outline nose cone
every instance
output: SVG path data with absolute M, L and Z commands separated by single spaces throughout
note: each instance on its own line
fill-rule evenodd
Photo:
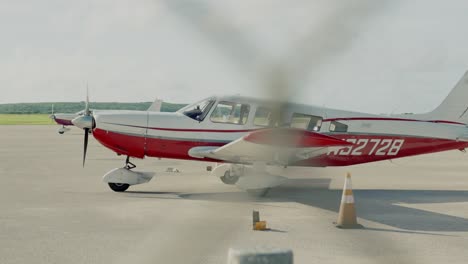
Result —
M 91 116 L 80 116 L 73 119 L 72 122 L 75 126 L 80 128 L 83 129 L 87 128 L 92 129 L 94 124 L 93 117 Z

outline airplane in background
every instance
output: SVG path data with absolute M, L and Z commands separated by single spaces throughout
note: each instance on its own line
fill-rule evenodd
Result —
M 73 126 L 72 120 L 80 116 L 84 116 L 85 110 L 82 110 L 78 112 L 74 113 L 54 113 L 53 106 L 52 107 L 52 113 L 49 117 L 57 123 L 57 124 L 63 126 L 58 129 L 58 133 L 60 134 L 64 134 L 66 132 L 70 131 L 70 127 L 69 129 L 68 126 Z M 148 111 L 156 112 L 160 112 L 162 104 L 163 101 L 159 99 L 156 99 L 150 106 L 147 110 Z M 119 110 L 109 110 L 112 111 L 121 111 Z M 91 113 L 95 110 L 91 109 Z
M 83 161 L 84 167 L 88 142 L 88 131 L 92 130 L 94 136 L 97 141 L 117 154 L 126 156 L 125 167 L 111 170 L 103 178 L 113 191 L 120 192 L 127 190 L 129 186 L 149 182 L 155 173 L 137 172 L 130 158 L 142 159 L 148 157 L 217 162 L 219 164 L 210 172 L 223 182 L 257 194 L 265 194 L 269 188 L 282 184 L 286 179 L 280 172 L 294 166 L 316 167 L 339 166 L 346 166 L 452 150 L 463 150 L 468 147 L 468 73 L 466 73 L 444 101 L 432 112 L 425 114 L 399 115 L 386 116 L 340 110 L 287 102 L 274 102 L 239 96 L 213 96 L 185 107 L 173 113 L 142 111 L 96 111 L 92 113 L 86 109 L 83 115 L 71 120 L 74 125 L 85 130 Z
M 68 126 L 73 126 L 73 124 L 71 121 L 75 118 L 84 114 L 84 110 L 83 110 L 76 113 L 54 113 L 49 117 L 53 120 L 59 125 L 63 126 L 59 128 L 58 131 L 59 134 L 63 134 L 66 132 L 70 131 L 70 127 L 69 129 Z

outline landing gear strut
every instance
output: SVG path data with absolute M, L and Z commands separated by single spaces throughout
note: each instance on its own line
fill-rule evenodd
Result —
M 70 131 L 70 128 L 67 127 L 63 125 L 63 126 L 58 129 L 58 133 L 60 134 L 64 134 L 65 132 Z
M 136 166 L 136 165 L 131 162 L 130 163 L 130 158 L 131 157 L 127 156 L 126 161 L 126 163 L 124 167 L 126 169 L 131 170 L 137 167 Z

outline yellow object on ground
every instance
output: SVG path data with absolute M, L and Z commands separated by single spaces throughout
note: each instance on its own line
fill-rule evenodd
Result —
M 254 230 L 258 230 L 262 231 L 267 230 L 267 225 L 266 221 L 260 221 L 255 223 Z

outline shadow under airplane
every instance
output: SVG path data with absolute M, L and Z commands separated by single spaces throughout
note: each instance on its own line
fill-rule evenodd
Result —
M 359 218 L 406 230 L 431 232 L 468 232 L 468 219 L 434 212 L 400 206 L 399 203 L 417 204 L 428 203 L 441 203 L 468 202 L 468 191 L 420 190 L 354 190 L 357 211 Z M 266 198 L 253 198 L 248 196 L 243 192 L 236 192 L 179 194 L 179 198 L 197 200 L 207 200 L 231 202 L 265 201 L 272 202 L 294 202 L 331 211 L 338 212 L 342 193 L 342 190 L 331 190 L 327 189 L 331 180 L 327 179 L 292 179 L 284 185 L 271 189 Z

